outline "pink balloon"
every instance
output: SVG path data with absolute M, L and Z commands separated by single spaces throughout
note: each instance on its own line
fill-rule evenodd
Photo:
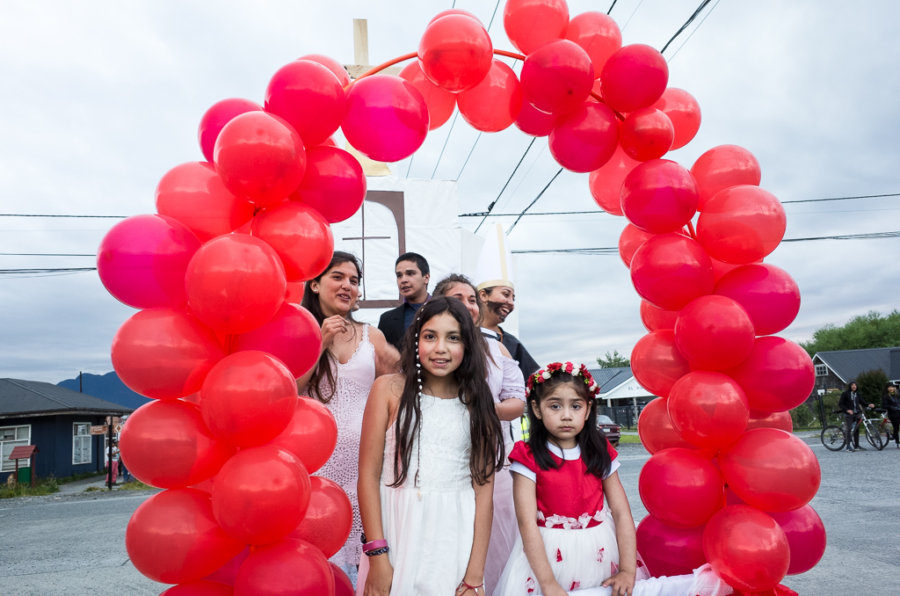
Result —
M 626 177 L 621 188 L 621 200 L 622 210 L 631 223 L 644 230 L 657 234 L 678 231 L 691 220 L 696 211 L 697 201 L 697 189 L 691 173 L 673 161 L 656 159 L 637 164 Z
M 366 196 L 367 183 L 362 167 L 357 159 L 347 151 L 331 146 L 317 146 L 307 151 L 307 168 L 303 180 L 291 199 L 312 207 L 330 223 L 340 222 L 349 218 L 359 210 Z
M 580 107 L 588 97 L 593 86 L 594 74 L 590 58 L 584 50 L 574 42 L 567 40 L 558 40 L 549 43 L 530 53 L 523 64 L 521 74 L 522 90 L 526 101 L 531 103 L 540 110 L 558 115 L 563 115 Z
M 314 278 L 326 268 L 334 251 L 334 240 L 328 221 L 313 208 L 305 204 L 294 201 L 289 201 L 274 208 L 266 210 L 255 217 L 251 228 L 253 236 L 257 237 L 274 249 L 283 264 L 286 281 L 304 281 Z
M 466 15 L 458 14 L 450 14 L 429 22 L 419 44 L 417 54 L 422 71 L 433 83 L 446 90 L 454 93 L 469 89 L 480 83 L 490 70 L 493 58 L 493 48 L 490 36 L 482 24 Z
M 515 47 L 525 54 L 529 54 L 546 44 L 563 37 L 569 21 L 568 7 L 565 0 L 508 0 L 504 7 L 504 28 L 508 37 Z
M 117 374 L 124 384 L 141 395 L 158 399 L 175 399 L 196 392 L 200 387 L 207 373 L 226 353 L 213 332 L 193 317 L 180 310 L 165 308 L 155 308 L 140 311 L 127 320 L 120 328 L 113 339 L 111 351 L 112 364 Z
M 97 270 L 104 287 L 116 298 L 125 304 L 134 308 L 171 307 L 182 307 L 187 299 L 184 286 L 184 276 L 188 263 L 200 246 L 200 242 L 191 230 L 175 219 L 161 215 L 136 215 L 128 218 L 118 223 L 109 230 L 101 242 L 97 257 Z
M 638 430 L 641 443 L 649 453 L 654 454 L 659 451 L 673 447 L 694 448 L 691 444 L 684 440 L 680 432 L 675 427 L 667 411 L 667 398 L 658 397 L 650 401 L 641 411 L 638 424 Z
M 620 112 L 631 112 L 644 107 L 649 107 L 661 97 L 668 83 L 668 66 L 662 54 L 650 46 L 642 44 L 625 45 L 611 55 L 604 66 L 600 75 L 602 95 L 607 104 L 613 109 Z
M 623 214 L 620 195 L 622 184 L 627 176 L 639 162 L 627 155 L 620 145 L 616 149 L 612 157 L 600 168 L 591 171 L 589 178 L 589 186 L 592 196 L 599 207 L 610 214 L 619 216 Z
M 697 228 L 697 239 L 711 257 L 730 263 L 745 264 L 760 260 L 771 253 L 782 240 L 786 227 L 786 216 L 780 201 L 772 194 L 756 186 L 745 185 L 726 188 L 708 201 L 698 219 Z
M 321 64 L 330 70 L 338 80 L 342 87 L 347 87 L 350 83 L 350 78 L 347 71 L 340 62 L 328 56 L 319 54 L 308 54 L 298 58 L 298 60 L 303 60 L 315 62 Z
M 618 26 L 614 20 L 604 13 L 593 11 L 587 11 L 572 17 L 565 31 L 565 38 L 575 42 L 587 52 L 591 59 L 595 76 L 598 76 L 609 57 L 622 46 L 622 37 Z
M 724 296 L 707 295 L 696 298 L 681 309 L 674 328 L 676 346 L 688 361 L 693 370 L 725 370 L 736 366 L 746 359 L 753 349 L 755 337 L 753 325 L 745 310 L 735 301 Z
M 335 596 L 335 581 L 329 562 L 318 549 L 305 541 L 293 539 L 286 539 L 279 542 L 256 548 L 242 565 L 235 580 L 235 594 L 251 594 L 255 596 L 283 596 L 289 594 L 295 596 Z
M 302 397 L 295 402 L 295 413 L 290 422 L 283 432 L 272 440 L 270 444 L 280 447 L 292 453 L 302 462 L 306 470 L 311 474 L 318 470 L 327 462 L 335 447 L 337 439 L 337 425 L 333 416 L 325 405 L 312 398 Z
M 243 448 L 267 443 L 285 429 L 294 414 L 297 391 L 295 378 L 283 363 L 269 353 L 253 350 L 235 352 L 221 360 L 209 371 L 201 389 L 200 407 L 204 422 L 215 436 L 237 447 Z
M 635 110 L 627 115 L 620 128 L 620 141 L 623 149 L 627 155 L 638 161 L 646 161 L 660 158 L 668 152 L 672 145 L 674 137 L 674 129 L 671 121 L 665 113 L 652 107 Z
M 258 350 L 269 353 L 287 366 L 293 376 L 298 378 L 302 376 L 316 364 L 320 353 L 321 339 L 320 325 L 311 313 L 299 305 L 285 302 L 272 319 L 257 328 L 246 333 L 233 337 L 232 352 L 247 350 Z
M 268 113 L 281 117 L 293 127 L 303 140 L 305 146 L 315 146 L 329 138 L 339 127 L 346 111 L 346 99 L 343 86 L 336 75 L 327 67 L 316 61 L 296 60 L 278 69 L 270 80 L 266 91 L 265 108 Z
M 716 284 L 715 293 L 732 298 L 744 308 L 753 323 L 756 335 L 768 335 L 776 333 L 784 329 L 795 319 L 800 307 L 800 291 L 796 283 L 787 272 L 773 265 L 767 264 L 751 264 L 736 268 L 725 274 Z
M 397 75 L 412 84 L 422 95 L 425 101 L 429 116 L 429 130 L 437 129 L 449 120 L 456 106 L 456 95 L 438 86 L 425 76 L 418 61 L 412 61 Z
M 215 142 L 220 132 L 225 125 L 236 116 L 251 111 L 263 111 L 262 106 L 249 100 L 237 98 L 230 98 L 219 101 L 209 108 L 201 119 L 198 132 L 199 141 L 203 155 L 208 162 L 213 162 Z
M 804 402 L 810 395 L 815 383 L 815 371 L 811 359 L 804 349 L 797 344 L 776 336 L 766 336 L 757 338 L 750 356 L 737 367 L 726 372 L 744 388 L 751 409 L 764 413 L 790 410 Z
M 733 186 L 744 185 L 750 185 L 759 186 L 761 179 L 761 168 L 755 157 L 747 150 L 737 145 L 721 145 L 708 150 L 697 159 L 691 168 L 692 173 L 697 181 L 700 197 L 699 210 L 703 212 L 708 201 L 720 191 Z
M 252 111 L 236 116 L 224 126 L 216 141 L 214 156 L 216 170 L 227 188 L 239 197 L 243 197 L 262 207 L 269 207 L 285 200 L 299 185 L 304 175 L 306 164 L 306 150 L 298 133 L 282 119 L 265 112 Z
M 158 184 L 156 190 L 156 208 L 160 215 L 172 217 L 188 227 L 200 241 L 204 242 L 216 236 L 229 233 L 252 219 L 255 207 L 252 203 L 236 196 L 227 189 L 212 164 L 201 162 L 188 162 L 177 166 L 165 174 Z
M 821 481 L 821 471 L 813 450 L 801 439 L 790 433 L 775 428 L 758 428 L 747 431 L 734 443 L 721 451 L 718 458 L 721 470 L 730 489 L 748 505 L 767 511 L 788 511 L 806 505 L 815 495 Z
M 793 575 L 803 573 L 813 568 L 819 561 L 823 555 L 826 547 L 826 533 L 824 525 L 819 515 L 809 504 L 791 511 L 769 513 L 784 532 L 790 548 L 790 564 L 786 574 Z
M 693 299 L 711 292 L 714 284 L 712 266 L 708 255 L 696 241 L 679 234 L 670 233 L 656 235 L 650 238 L 637 249 L 631 261 L 631 278 L 636 290 L 641 297 L 661 308 L 668 310 L 679 310 Z
M 630 267 L 634 254 L 641 245 L 654 235 L 639 228 L 629 223 L 623 229 L 618 242 L 618 249 L 620 257 L 627 267 Z
M 422 94 L 410 83 L 398 77 L 385 75 L 376 75 L 363 78 L 353 83 L 347 96 L 348 104 L 347 113 L 341 126 L 349 144 L 375 161 L 391 162 L 400 160 L 414 153 L 423 143 L 428 131 L 428 110 Z
M 673 385 L 667 400 L 668 414 L 683 438 L 695 446 L 703 448 L 721 448 L 733 442 L 743 433 L 747 424 L 749 413 L 747 402 L 743 389 L 731 378 L 721 373 L 706 371 L 694 371 L 684 376 Z
M 552 132 L 556 119 L 555 115 L 539 110 L 527 101 L 523 101 L 522 107 L 516 119 L 515 125 L 525 133 L 536 137 L 547 136 Z
M 605 105 L 594 102 L 584 102 L 581 106 L 559 118 L 549 136 L 549 147 L 551 153 L 558 163 L 567 169 L 577 172 L 588 172 L 598 169 L 610 160 L 616 149 L 618 141 L 618 126 L 613 112 Z
M 668 87 L 658 101 L 651 106 L 660 110 L 668 116 L 674 128 L 674 137 L 671 149 L 675 150 L 684 146 L 692 140 L 698 131 L 701 123 L 701 114 L 700 107 L 696 99 L 686 91 L 678 88 Z M 701 203 L 704 197 L 701 189 Z
M 668 329 L 673 330 L 678 316 L 678 311 L 671 311 L 662 309 L 645 300 L 641 300 L 640 309 L 640 315 L 642 322 L 647 330 L 652 332 L 663 329 Z
M 673 330 L 663 329 L 644 335 L 634 346 L 631 356 L 631 364 L 632 372 L 640 385 L 655 395 L 666 397 L 675 382 L 690 371 L 688 362 L 675 346 L 675 338 Z
M 793 423 L 789 412 L 785 411 L 777 412 L 763 413 L 751 410 L 746 430 L 750 430 L 754 428 L 775 428 L 789 432 L 793 432 Z
M 474 129 L 485 132 L 498 132 L 507 128 L 516 120 L 523 104 L 521 85 L 513 69 L 499 60 L 493 60 L 491 68 L 483 80 L 475 86 L 458 94 L 457 101 L 461 115 Z
M 651 515 L 647 515 L 638 525 L 636 532 L 638 550 L 653 577 L 690 574 L 706 562 L 702 547 L 703 528 L 678 528 L 667 525 Z
M 639 475 L 639 490 L 642 501 L 649 513 L 667 525 L 679 528 L 693 528 L 703 524 L 724 505 L 724 488 L 722 478 L 716 466 L 707 458 L 695 450 L 675 447 L 655 452 L 644 465 Z
M 280 540 L 289 534 L 301 521 L 309 503 L 310 483 L 308 475 L 301 462 L 289 452 L 272 445 L 244 448 L 226 462 L 215 479 L 212 496 L 213 513 L 220 526 L 233 537 L 250 544 L 267 544 Z
M 198 250 L 188 266 L 185 281 L 190 311 L 210 327 L 222 333 L 243 333 L 258 327 L 273 317 L 283 303 L 286 290 L 286 281 L 284 267 L 274 249 L 262 240 L 255 237 L 242 234 L 233 234 L 213 239 Z

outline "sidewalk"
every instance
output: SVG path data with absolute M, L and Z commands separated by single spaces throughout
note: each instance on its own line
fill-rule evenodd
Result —
M 97 476 L 64 483 L 58 485 L 60 491 L 56 494 L 63 495 L 81 494 L 93 488 L 92 492 L 98 491 L 111 492 L 107 489 L 106 480 L 106 476 Z M 121 478 L 119 484 L 113 486 L 113 491 L 117 490 L 121 485 Z

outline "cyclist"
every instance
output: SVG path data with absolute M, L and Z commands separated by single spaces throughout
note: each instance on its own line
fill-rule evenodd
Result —
M 863 409 L 863 400 L 858 391 L 858 387 L 856 381 L 851 381 L 847 389 L 842 394 L 838 403 L 838 408 L 844 412 L 844 431 L 847 438 L 847 450 L 851 452 L 860 449 L 866 449 L 859 445 L 859 426 L 857 422 L 861 417 Z M 874 404 L 869 403 L 866 407 L 874 409 Z M 852 441 L 850 435 L 852 429 Z
M 889 382 L 886 386 L 882 398 L 882 406 L 886 409 L 893 428 L 893 434 L 891 438 L 893 439 L 898 448 L 900 448 L 900 436 L 897 435 L 900 430 L 900 395 L 898 395 L 897 386 Z

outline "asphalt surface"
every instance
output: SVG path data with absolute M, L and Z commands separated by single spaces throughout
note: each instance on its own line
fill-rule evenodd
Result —
M 131 564 L 124 545 L 125 526 L 134 510 L 155 491 L 106 490 L 102 479 L 63 485 L 60 493 L 47 496 L 0 500 L 0 594 L 11 596 L 70 594 L 81 595 L 159 594 L 169 587 L 144 577 Z M 900 450 L 893 445 L 880 452 L 870 449 L 853 453 L 826 451 L 815 434 L 802 435 L 819 459 L 822 475 L 821 488 L 811 503 L 826 524 L 827 549 L 820 563 L 807 573 L 786 577 L 783 583 L 803 595 L 900 594 Z M 619 473 L 630 499 L 636 521 L 647 515 L 637 493 L 639 470 L 650 455 L 639 445 L 621 445 Z

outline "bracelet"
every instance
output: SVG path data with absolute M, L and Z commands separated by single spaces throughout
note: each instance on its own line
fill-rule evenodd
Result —
M 390 549 L 387 545 L 382 547 L 363 551 L 366 556 L 371 557 L 383 554 L 388 553 Z
M 483 587 L 484 583 L 479 584 L 474 586 L 469 584 L 463 579 L 458 586 L 458 589 L 465 586 L 466 591 L 471 590 L 476 592 Z
M 368 552 L 377 549 L 383 548 L 388 546 L 387 540 L 383 539 L 379 539 L 364 543 L 362 549 L 364 552 Z

